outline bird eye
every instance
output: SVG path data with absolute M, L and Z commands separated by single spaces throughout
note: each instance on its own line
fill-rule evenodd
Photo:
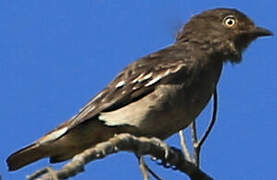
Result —
M 230 28 L 231 27 L 235 25 L 236 24 L 236 20 L 234 16 L 228 16 L 224 18 L 223 22 L 225 26 Z

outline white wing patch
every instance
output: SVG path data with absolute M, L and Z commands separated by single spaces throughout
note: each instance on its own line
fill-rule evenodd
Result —
M 51 142 L 56 140 L 62 136 L 68 131 L 68 127 L 64 127 L 64 128 L 59 129 L 55 131 L 54 131 L 51 133 L 45 136 L 41 139 L 39 141 L 40 144 L 43 144 Z
M 155 77 L 150 81 L 146 84 L 145 83 L 145 87 L 152 85 L 163 78 L 169 75 L 170 74 L 176 73 L 177 72 L 183 67 L 185 67 L 185 64 L 182 64 L 178 66 L 174 69 L 168 69 L 162 74 L 157 74 L 159 75 Z M 151 76 L 152 78 L 152 73 Z
M 149 73 L 141 78 L 142 79 L 138 79 L 138 82 L 142 82 L 152 77 L 153 73 L 151 72 Z
M 94 101 L 101 97 L 102 96 L 104 92 L 102 92 L 104 91 L 100 92 L 97 96 L 92 99 L 92 101 Z
M 164 74 L 163 76 L 166 76 L 170 74 L 171 70 L 169 68 Z
M 175 73 L 181 69 L 182 68 L 186 66 L 185 64 L 179 64 L 181 65 L 177 66 L 177 68 L 170 71 L 170 73 Z
M 115 87 L 118 88 L 123 86 L 127 83 L 125 81 L 121 81 L 117 83 Z
M 130 83 L 135 83 L 139 81 L 139 79 L 141 79 L 144 75 L 144 73 L 141 74 Z
M 154 78 L 146 84 L 145 83 L 145 87 L 149 86 L 155 83 L 160 80 L 160 79 L 164 77 L 165 76 L 158 76 Z

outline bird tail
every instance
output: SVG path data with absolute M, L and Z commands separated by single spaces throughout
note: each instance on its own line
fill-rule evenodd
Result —
M 18 169 L 33 162 L 48 156 L 47 152 L 39 145 L 37 144 L 32 144 L 12 154 L 8 157 L 7 162 L 9 169 L 9 171 L 13 171 Z

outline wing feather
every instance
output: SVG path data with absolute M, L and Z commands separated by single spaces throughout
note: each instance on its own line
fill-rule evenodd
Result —
M 77 115 L 73 117 L 68 121 L 58 127 L 58 129 L 66 126 L 71 129 L 84 122 L 95 117 L 101 112 L 106 112 L 118 109 L 122 107 L 140 99 L 146 96 L 154 90 L 156 86 L 171 79 L 175 77 L 178 72 L 185 71 L 189 71 L 191 62 L 190 58 L 179 54 L 184 54 L 184 49 L 173 45 L 165 49 L 164 49 L 140 59 L 131 64 L 120 73 L 117 76 L 111 83 L 96 96 L 88 102 L 89 103 L 83 107 Z M 185 78 L 180 81 L 185 81 Z

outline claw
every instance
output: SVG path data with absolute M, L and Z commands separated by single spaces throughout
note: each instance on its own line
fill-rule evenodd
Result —
M 163 148 L 164 152 L 165 152 L 164 157 L 166 159 L 170 158 L 169 157 L 169 154 L 170 148 L 167 144 L 161 141 L 160 139 L 156 138 L 152 138 L 152 139 L 154 142 L 155 143 L 162 148 Z

